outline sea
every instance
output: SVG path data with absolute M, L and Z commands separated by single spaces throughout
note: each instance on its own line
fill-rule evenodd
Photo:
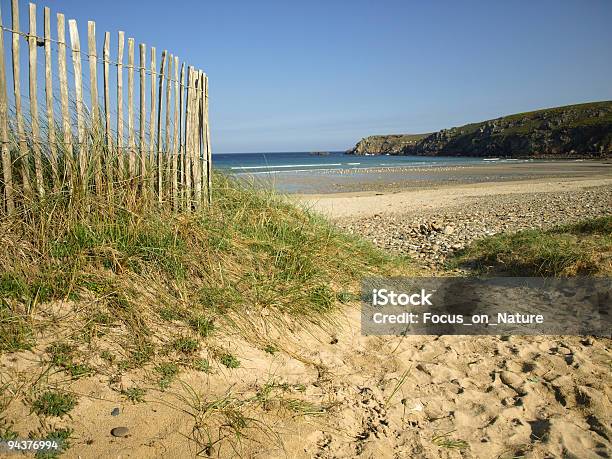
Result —
M 323 155 L 309 152 L 240 153 L 227 153 L 213 154 L 214 168 L 237 174 L 247 174 L 251 175 L 287 172 L 311 172 L 316 173 L 349 169 L 353 170 L 379 168 L 406 167 L 427 167 L 449 165 L 456 165 L 483 162 L 481 158 L 447 157 L 401 156 L 395 155 L 349 155 L 341 151 L 333 151 Z
M 405 156 L 389 155 L 349 155 L 341 151 L 332 151 L 323 153 L 301 152 L 245 153 L 225 153 L 213 154 L 213 168 L 243 179 L 249 180 L 258 186 L 271 187 L 282 193 L 323 193 L 349 191 L 370 190 L 393 187 L 402 188 L 440 182 L 454 181 L 457 169 L 463 166 L 504 162 L 519 162 L 523 161 L 494 158 Z M 477 178 L 472 180 L 468 176 L 467 181 L 481 181 Z

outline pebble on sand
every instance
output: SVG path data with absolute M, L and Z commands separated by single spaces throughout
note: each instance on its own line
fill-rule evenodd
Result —
M 120 426 L 122 427 L 116 427 L 111 430 L 111 434 L 115 437 L 127 437 L 129 430 L 127 427 Z

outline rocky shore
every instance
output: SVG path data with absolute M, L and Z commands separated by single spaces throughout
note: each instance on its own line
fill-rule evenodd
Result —
M 458 206 L 433 209 L 416 208 L 403 213 L 381 214 L 365 217 L 346 217 L 337 219 L 336 223 L 350 233 L 358 234 L 373 242 L 378 247 L 398 253 L 403 253 L 420 260 L 424 264 L 432 268 L 441 268 L 451 254 L 477 239 L 503 232 L 514 232 L 530 228 L 549 228 L 557 225 L 571 223 L 587 218 L 609 215 L 612 211 L 612 186 L 550 193 L 534 193 L 486 196 L 470 198 Z

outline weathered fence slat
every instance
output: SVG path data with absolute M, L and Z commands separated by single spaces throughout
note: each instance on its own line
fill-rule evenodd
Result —
M 136 173 L 135 168 L 136 157 L 135 144 L 134 119 L 134 38 L 128 38 L 128 116 L 128 130 L 129 170 L 130 178 L 133 179 Z
M 207 174 L 207 166 L 206 143 L 206 138 L 204 126 L 205 106 L 205 83 L 206 75 L 201 69 L 200 74 L 201 74 L 200 101 L 200 127 L 199 125 L 201 146 L 200 150 L 201 152 L 201 178 L 203 194 L 203 200 L 207 202 L 208 191 Z
M 92 122 L 92 127 L 94 131 L 98 128 L 99 108 L 98 96 L 97 73 L 97 51 L 95 31 L 95 21 L 88 21 L 88 55 L 90 79 L 90 98 Z
M 179 200 L 178 191 L 178 155 L 179 148 L 178 144 L 179 140 L 178 136 L 180 123 L 179 118 L 179 69 L 178 71 L 179 60 L 178 56 L 174 56 L 174 114 L 173 137 L 172 160 L 172 202 L 174 211 L 178 211 L 178 204 Z
M 11 0 L 12 24 L 12 56 L 13 86 L 17 132 L 18 155 L 21 163 L 21 173 L 24 196 L 28 198 L 32 196 L 32 191 L 30 179 L 29 153 L 26 140 L 21 100 L 20 55 L 20 40 L 19 9 L 18 0 Z
M 88 186 L 87 165 L 88 158 L 85 135 L 85 121 L 83 111 L 82 69 L 81 60 L 80 42 L 77 25 L 76 21 L 71 19 L 69 21 L 69 27 L 71 43 L 74 72 L 75 88 L 75 97 L 77 121 L 79 169 L 80 178 L 82 185 L 82 189 L 86 190 Z
M 185 94 L 184 90 L 185 74 L 185 64 L 184 61 L 181 65 L 179 91 L 179 152 L 181 168 L 180 180 L 181 190 L 181 197 L 182 205 L 186 207 L 187 196 L 186 195 L 186 161 L 184 139 L 184 126 Z
M 95 31 L 95 21 L 88 21 L 88 53 L 90 80 L 90 93 L 91 115 L 91 132 L 94 142 L 98 141 L 100 130 L 99 104 L 98 95 L 97 66 L 97 49 Z M 101 151 L 98 144 L 92 150 L 92 157 L 94 165 L 94 178 L 96 189 L 98 193 L 102 192 Z
M 191 210 L 192 204 L 191 167 L 191 130 L 190 132 L 191 124 L 191 100 L 193 91 L 191 90 L 192 80 L 192 68 L 190 65 L 187 70 L 187 79 L 185 99 L 185 112 L 184 141 L 185 171 L 186 208 L 187 210 Z
M 3 203 L 0 207 L 0 212 L 5 206 L 7 214 L 12 214 L 15 209 L 13 190 L 12 169 L 11 156 L 9 144 L 8 125 L 8 111 L 6 77 L 4 45 L 4 35 L 0 30 L 0 135 L 3 177 Z M 0 12 L 0 29 L 3 25 L 1 11 Z
M 156 110 L 156 48 L 151 46 L 151 76 L 150 80 L 151 84 L 150 115 L 149 122 L 149 159 L 152 165 L 154 163 L 155 142 L 154 139 L 155 132 Z
M 167 52 L 165 49 L 162 53 L 161 60 L 159 78 L 158 104 L 157 113 L 157 134 L 156 138 L 157 144 L 157 183 L 158 201 L 161 203 L 163 199 L 162 193 L 163 193 L 163 161 L 161 137 L 161 122 L 163 86 L 164 72 L 165 72 L 167 56 Z
M 64 147 L 63 156 L 66 178 L 70 185 L 74 175 L 73 171 L 74 165 L 74 161 L 72 141 L 72 131 L 70 119 L 67 72 L 66 53 L 65 19 L 63 14 L 57 14 L 58 48 L 58 68 L 60 95 L 61 110 L 62 114 L 63 142 Z
M 124 46 L 124 31 L 118 31 L 118 47 L 117 70 L 117 142 L 118 174 L 120 179 L 124 179 L 125 177 L 124 145 L 123 140 L 124 132 L 123 109 L 123 68 Z
M 113 162 L 111 124 L 110 86 L 109 81 L 110 51 L 110 32 L 105 32 L 105 36 L 103 48 L 103 70 L 104 100 L 105 122 L 105 131 L 106 153 L 104 160 L 105 164 L 106 177 L 107 187 L 110 193 L 113 187 Z
M 40 144 L 40 123 L 38 111 L 37 76 L 37 56 L 36 5 L 30 2 L 29 7 L 29 34 L 28 38 L 29 50 L 29 86 L 30 112 L 32 135 L 32 147 L 34 155 L 35 173 L 37 190 L 40 196 L 44 196 L 45 192 L 43 180 L 42 159 Z
M 112 148 L 111 135 L 111 117 L 110 94 L 109 74 L 110 68 L 110 32 L 105 32 L 105 35 L 103 49 L 103 74 L 104 96 L 105 126 L 105 137 L 109 156 Z
M 210 136 L 209 121 L 209 112 L 208 81 L 208 77 L 209 76 L 205 75 L 204 89 L 204 96 L 205 106 L 204 119 L 206 135 L 206 144 L 207 166 L 207 179 L 208 199 L 209 205 L 212 201 L 212 156 Z
M 194 160 L 193 164 L 194 170 L 195 196 L 195 205 L 196 209 L 200 208 L 202 196 L 202 178 L 201 147 L 199 123 L 200 114 L 201 86 L 201 74 L 198 70 L 194 70 L 195 78 L 193 117 L 193 152 Z
M 170 125 L 170 115 L 171 111 L 169 110 L 171 99 L 171 73 L 172 71 L 173 57 L 170 53 L 167 59 L 167 63 L 165 75 L 166 82 L 165 105 L 165 141 L 164 150 L 166 153 L 170 151 L 169 145 L 170 137 L 169 138 L 170 133 L 169 129 Z
M 207 170 L 208 170 L 206 146 L 206 136 L 204 127 L 205 109 L 205 92 L 206 76 L 204 72 L 200 71 L 201 78 L 200 97 L 200 130 L 200 139 L 201 145 L 200 149 L 201 155 L 201 178 L 203 192 L 207 202 L 208 191 Z
M 142 180 L 145 180 L 147 167 L 146 162 L 146 155 L 147 153 L 145 131 L 146 127 L 146 92 L 145 94 L 146 86 L 146 45 L 142 43 L 139 45 L 140 55 L 139 65 L 140 83 L 140 101 L 139 122 L 140 162 L 140 169 L 142 177 Z
M 49 158 L 52 172 L 53 190 L 56 191 L 60 188 L 60 181 L 58 172 L 57 151 L 55 125 L 55 120 L 53 104 L 52 69 L 51 38 L 51 16 L 49 7 L 44 7 L 44 37 L 45 59 L 45 91 L 46 101 L 47 123 L 49 150 L 50 155 Z
M 166 174 L 165 181 L 169 192 L 171 192 L 171 168 L 172 160 L 171 162 L 172 150 L 170 144 L 170 136 L 171 94 L 172 65 L 174 60 L 172 54 L 168 54 L 165 76 L 166 81 L 165 118 L 165 143 L 164 147 L 165 163 L 165 170 Z

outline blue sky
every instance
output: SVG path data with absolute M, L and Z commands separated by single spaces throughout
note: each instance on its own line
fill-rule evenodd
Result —
M 142 42 L 174 53 L 208 73 L 210 84 L 210 106 L 213 152 L 344 150 L 361 138 L 370 134 L 426 132 L 521 111 L 580 102 L 612 99 L 612 4 L 609 0 L 467 1 L 251 1 L 113 1 L 54 0 L 36 2 L 77 20 L 84 35 L 87 19 L 96 20 L 98 34 L 123 30 L 138 43 Z M 10 19 L 10 1 L 0 0 L 5 24 Z M 24 14 L 28 3 L 20 2 Z

